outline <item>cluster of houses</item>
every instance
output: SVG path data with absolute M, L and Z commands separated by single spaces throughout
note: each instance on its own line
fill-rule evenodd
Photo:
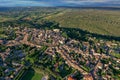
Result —
M 102 48 L 104 49 L 106 54 L 102 53 L 98 53 L 94 48 L 91 48 L 91 46 L 89 42 L 81 42 L 77 40 L 71 39 L 70 38 L 68 39 L 62 36 L 62 31 L 59 29 L 48 30 L 42 29 L 29 28 L 26 28 L 22 29 L 18 29 L 16 32 L 17 37 L 15 38 L 17 39 L 6 42 L 6 45 L 3 40 L 0 40 L 0 44 L 3 45 L 3 44 L 7 46 L 11 46 L 20 45 L 22 43 L 32 46 L 39 47 L 40 49 L 40 46 L 44 45 L 48 46 L 47 51 L 46 49 L 45 53 L 53 56 L 54 57 L 56 52 L 60 53 L 61 57 L 63 57 L 68 65 L 76 69 L 81 72 L 84 76 L 84 80 L 90 80 L 97 79 L 110 80 L 113 78 L 106 72 L 108 72 L 110 68 L 108 67 L 113 63 L 109 61 L 107 62 L 109 63 L 102 63 L 101 59 L 106 59 L 113 58 L 111 59 L 117 63 L 115 64 L 120 64 L 120 59 L 115 57 L 110 54 L 111 52 L 115 52 L 119 54 L 120 52 L 120 45 L 118 48 L 118 45 L 114 43 L 110 43 L 112 44 L 102 41 L 98 42 L 94 45 L 98 47 L 98 48 Z M 10 50 L 6 50 L 6 52 L 4 52 L 0 53 L 0 55 L 4 61 L 9 54 L 10 56 Z M 12 63 L 14 64 L 12 65 L 19 66 L 15 71 L 19 71 L 19 69 L 23 66 L 16 63 Z M 106 73 L 102 77 L 99 75 L 98 74 L 101 69 L 103 73 Z M 84 66 L 89 67 L 90 70 L 86 71 L 83 67 Z M 75 80 L 77 79 L 73 79 L 70 75 L 68 78 L 68 80 Z M 116 65 L 118 66 L 115 66 L 115 69 L 119 70 L 120 68 L 120 66 Z M 112 46 L 117 46 L 117 48 L 113 48 Z M 81 50 L 80 45 L 82 45 L 82 49 Z M 81 62 L 83 62 L 83 64 L 83 66 Z M 5 72 L 9 72 L 7 71 L 5 70 Z M 12 77 L 13 79 L 13 76 L 9 76 Z M 104 46 L 103 44 L 104 42 Z M 5 66 L 5 63 L 4 64 Z
M 2 76 L 0 76 L 0 80 L 13 80 L 19 72 L 23 66 L 22 64 L 9 60 L 10 58 L 11 60 L 10 55 L 13 59 L 14 56 L 11 56 L 11 50 L 9 48 L 4 51 L 6 52 L 0 52 L 0 68 L 2 69 L 1 74 L 2 72 Z M 19 53 L 19 57 L 23 57 L 24 56 L 20 56 L 21 54 L 20 55 Z M 17 56 L 18 56 L 18 55 L 17 54 Z

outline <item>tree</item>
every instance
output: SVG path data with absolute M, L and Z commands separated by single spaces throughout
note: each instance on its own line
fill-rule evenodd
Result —
M 0 65 L 0 77 L 3 77 L 4 75 L 3 69 Z

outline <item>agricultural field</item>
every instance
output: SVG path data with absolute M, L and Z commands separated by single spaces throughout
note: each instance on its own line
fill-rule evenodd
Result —
M 107 10 L 103 10 L 89 9 L 88 10 L 84 9 L 72 9 L 70 10 L 69 8 L 69 10 L 62 12 L 58 13 L 58 14 L 45 17 L 45 19 L 52 20 L 57 22 L 61 24 L 60 25 L 61 27 L 72 28 L 78 28 L 83 30 L 87 30 L 88 32 L 100 34 L 105 35 L 116 36 L 120 36 L 120 31 L 119 33 L 120 29 L 120 11 Z

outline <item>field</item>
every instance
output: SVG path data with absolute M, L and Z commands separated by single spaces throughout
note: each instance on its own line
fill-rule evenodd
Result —
M 9 22 L 9 21 L 14 23 L 11 24 L 15 24 L 13 26 L 17 24 L 18 24 L 18 26 L 22 25 L 23 26 L 25 25 L 30 26 L 31 24 L 35 24 L 33 25 L 35 28 L 35 25 L 40 24 L 41 24 L 43 19 L 44 20 L 54 21 L 58 23 L 60 23 L 60 27 L 73 28 L 77 28 L 88 31 L 88 32 L 92 33 L 96 33 L 102 35 L 108 35 L 118 37 L 120 37 L 120 10 L 108 10 L 90 9 L 81 9 L 75 8 L 77 9 L 67 8 L 36 8 L 32 7 L 34 8 L 11 8 L 6 11 L 0 11 L 0 26 L 4 26 L 5 25 L 6 27 L 10 25 Z M 5 35 L 1 35 L 2 38 Z
M 79 28 L 83 30 L 86 30 L 92 33 L 95 33 L 104 35 L 119 36 L 120 36 L 120 31 L 119 33 L 120 29 L 120 11 L 106 10 L 97 10 L 93 9 L 85 10 L 87 9 L 80 10 L 82 9 L 77 9 L 75 10 L 69 10 L 59 13 L 55 15 L 48 16 L 44 19 L 52 20 L 57 22 L 60 23 L 60 26 L 63 27 L 75 28 Z
M 37 72 L 32 69 L 31 69 L 23 76 L 22 80 L 41 80 L 41 79 L 43 76 L 44 75 L 39 72 Z

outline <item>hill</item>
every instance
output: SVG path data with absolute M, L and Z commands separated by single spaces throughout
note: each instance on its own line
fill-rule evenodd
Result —
M 70 9 L 66 10 L 57 14 L 53 15 L 51 15 L 44 18 L 46 19 L 55 21 L 61 24 L 59 25 L 62 27 L 77 28 L 79 28 L 83 30 L 86 30 L 92 33 L 95 33 L 105 35 L 116 36 L 120 36 L 120 32 L 119 34 L 120 28 L 120 13 L 119 15 L 120 11 L 118 10 L 105 10 L 89 9 Z
M 62 27 L 69 28 L 77 28 L 88 31 L 88 32 L 92 33 L 96 33 L 102 35 L 107 35 L 111 36 L 120 37 L 120 32 L 119 34 L 120 28 L 120 9 L 118 8 L 99 8 L 67 8 L 61 7 L 51 8 L 33 7 L 15 7 L 17 8 L 11 7 L 13 8 L 0 8 L 0 26 L 3 26 L 4 28 L 4 24 L 6 27 L 11 24 L 7 24 L 11 22 L 15 24 L 22 25 L 17 23 L 19 22 L 23 24 L 27 24 L 28 26 L 34 23 L 33 27 L 34 26 L 35 28 L 35 24 L 41 24 L 41 21 L 44 20 L 54 21 L 60 23 L 61 28 Z

